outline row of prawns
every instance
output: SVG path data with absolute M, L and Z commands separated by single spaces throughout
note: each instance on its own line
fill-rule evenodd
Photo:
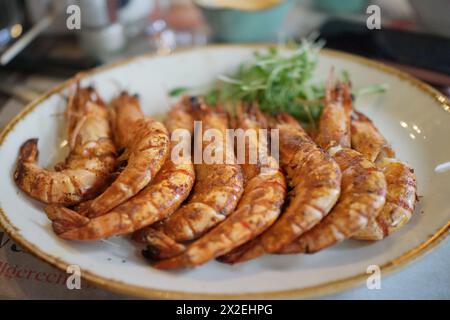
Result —
M 45 209 L 55 232 L 65 240 L 97 240 L 116 235 L 133 234 L 133 240 L 148 245 L 142 253 L 159 269 L 171 269 L 193 267 L 214 259 L 227 263 L 236 263 L 252 259 L 264 254 L 313 253 L 349 238 L 369 240 L 381 240 L 405 224 L 413 213 L 416 200 L 416 180 L 413 170 L 405 163 L 397 160 L 391 146 L 367 117 L 353 109 L 349 85 L 341 82 L 327 84 L 325 107 L 321 115 L 317 132 L 308 134 L 297 121 L 287 114 L 269 115 L 263 113 L 253 104 L 239 104 L 233 117 L 219 107 L 212 108 L 196 97 L 185 97 L 170 111 L 164 124 L 145 116 L 141 110 L 138 97 L 123 92 L 107 106 L 92 87 L 81 88 L 78 81 L 68 101 L 66 114 L 70 152 L 65 161 L 57 165 L 54 171 L 38 167 L 37 139 L 30 139 L 21 146 L 14 178 L 19 188 L 32 197 L 47 204 Z M 256 163 L 247 162 L 240 165 L 234 157 L 222 163 L 193 163 L 190 155 L 178 154 L 183 161 L 173 161 L 174 152 L 180 151 L 169 138 L 178 128 L 194 135 L 208 147 L 210 141 L 204 141 L 203 132 L 213 128 L 225 137 L 229 126 L 242 130 L 279 129 L 279 161 L 263 152 Z M 271 143 L 262 134 L 246 139 L 246 149 L 267 147 Z M 234 154 L 234 149 L 223 141 L 214 141 L 215 152 Z M 201 121 L 203 130 L 194 130 L 194 120 Z

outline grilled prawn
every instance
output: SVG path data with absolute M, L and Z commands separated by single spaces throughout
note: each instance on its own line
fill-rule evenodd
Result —
M 368 225 L 369 221 L 379 213 L 385 202 L 386 188 L 386 182 L 382 172 L 378 170 L 374 165 L 358 152 L 350 149 L 340 149 L 338 148 L 330 151 L 342 170 L 343 178 L 342 177 L 341 195 L 337 203 L 328 216 L 323 219 L 320 223 L 287 246 L 283 248 L 280 253 L 314 253 L 346 239 L 350 237 Z
M 110 114 L 112 126 L 114 133 L 114 142 L 120 151 L 124 151 L 129 146 L 130 146 L 135 138 L 133 134 L 133 130 L 135 122 L 144 118 L 145 117 L 140 105 L 139 99 L 137 95 L 131 95 L 123 90 L 120 95 L 113 99 L 110 104 Z
M 397 230 L 409 221 L 414 211 L 416 199 L 416 178 L 413 169 L 405 163 L 395 158 L 395 154 L 386 140 L 381 134 L 370 119 L 358 111 L 352 119 L 352 145 L 354 149 L 359 150 L 382 170 L 386 178 L 387 184 L 387 192 L 386 203 L 379 215 L 370 221 L 367 227 L 354 235 L 354 238 L 364 240 L 380 240 L 389 235 Z
M 145 117 L 141 109 L 137 96 L 132 96 L 125 92 L 122 92 L 119 96 L 113 99 L 110 104 L 112 108 L 109 108 L 110 123 L 114 133 L 113 136 L 116 148 L 121 156 L 116 159 L 115 170 L 111 180 L 112 182 L 120 170 L 121 164 L 125 162 L 126 164 L 126 155 L 123 151 L 128 143 L 133 138 L 132 131 L 128 128 L 132 128 L 136 121 Z M 90 200 L 81 203 L 72 208 L 77 212 L 84 216 L 87 216 L 90 206 L 94 201 Z M 44 210 L 49 211 L 60 212 L 60 209 L 56 208 L 59 205 L 52 205 Z M 54 227 L 59 225 L 59 222 L 53 222 Z M 56 219 L 61 222 L 64 220 Z M 49 207 L 54 206 L 54 209 Z M 74 216 L 72 213 L 70 216 Z
M 273 253 L 277 252 L 313 227 L 327 215 L 336 202 L 340 193 L 341 173 L 337 163 L 325 152 L 314 143 L 294 118 L 286 114 L 280 114 L 274 128 L 279 129 L 280 162 L 286 173 L 289 182 L 292 189 L 288 206 L 277 221 L 259 237 L 245 245 L 243 249 L 238 249 L 238 254 L 234 254 L 220 260 L 230 263 L 242 262 L 256 257 L 266 253 Z
M 319 126 L 319 134 L 317 138 L 318 143 L 330 153 L 339 165 L 342 175 L 341 194 L 337 203 L 328 215 L 317 225 L 281 250 L 282 253 L 297 253 L 301 252 L 310 253 L 316 252 L 350 237 L 368 225 L 369 221 L 377 216 L 385 203 L 386 189 L 386 181 L 382 172 L 359 152 L 349 149 L 350 143 L 350 115 L 352 108 L 352 104 L 349 87 L 345 84 L 338 84 L 334 89 L 327 87 L 326 105 L 321 116 Z M 344 130 L 341 128 L 349 128 Z
M 240 166 L 236 164 L 233 151 L 229 151 L 233 156 L 228 163 L 215 163 L 209 164 L 204 161 L 199 164 L 195 164 L 196 180 L 192 193 L 187 204 L 181 207 L 165 220 L 142 231 L 141 236 L 148 245 L 144 255 L 151 259 L 160 259 L 172 257 L 183 252 L 186 248 L 183 242 L 197 239 L 226 218 L 233 212 L 243 192 L 243 178 Z M 222 137 L 225 137 L 228 122 L 226 114 L 212 109 L 204 104 L 197 101 L 193 105 L 193 110 L 196 118 L 201 120 L 205 132 L 209 129 L 214 129 L 221 133 Z M 214 152 L 227 151 L 224 140 L 214 141 Z M 201 138 L 203 134 L 200 130 L 194 134 L 200 135 L 197 141 L 203 141 L 204 150 L 212 146 Z
M 239 202 L 236 210 L 228 218 L 199 239 L 190 244 L 182 254 L 169 259 L 157 262 L 154 266 L 161 269 L 170 269 L 197 266 L 226 253 L 256 237 L 269 227 L 279 216 L 286 192 L 285 178 L 279 170 L 277 161 L 269 156 L 266 161 L 262 160 L 254 164 L 246 162 L 242 167 L 244 175 L 247 178 L 243 196 Z M 258 120 L 259 110 L 255 108 L 250 108 L 245 111 L 239 105 L 238 112 L 238 127 L 244 130 L 253 129 L 258 134 L 259 125 Z M 263 142 L 259 145 L 257 135 L 250 135 L 246 149 L 258 150 L 268 144 Z
M 114 117 L 117 119 L 115 128 L 119 134 L 117 138 L 119 146 L 126 148 L 123 155 L 121 156 L 121 160 L 127 160 L 127 164 L 112 184 L 90 204 L 88 215 L 91 218 L 104 214 L 134 196 L 152 181 L 164 163 L 169 152 L 169 138 L 167 130 L 163 124 L 151 118 L 140 117 L 140 113 L 135 109 L 138 104 L 137 98 L 122 94 L 114 104 L 116 114 L 125 114 L 125 121 L 121 116 Z M 126 116 L 128 109 L 136 111 L 131 115 Z M 130 138 L 126 133 L 127 131 L 132 133 Z
M 386 158 L 394 158 L 395 154 L 387 140 L 382 135 L 370 119 L 360 112 L 353 110 L 351 124 L 351 145 L 353 149 L 359 152 L 372 162 L 375 162 L 379 159 Z
M 113 141 L 106 107 L 96 91 L 91 87 L 81 89 L 78 80 L 75 91 L 70 95 L 66 111 L 66 117 L 68 124 L 68 137 L 70 152 L 64 163 L 56 165 L 56 171 L 52 171 L 42 168 L 37 164 L 38 156 L 37 139 L 31 139 L 25 142 L 20 149 L 17 165 L 14 175 L 14 179 L 18 187 L 32 197 L 47 204 L 70 205 L 75 205 L 85 200 L 90 199 L 102 192 L 110 180 L 110 175 L 114 169 L 116 150 Z
M 70 209 L 52 206 L 46 208 L 47 215 L 53 222 L 53 228 L 61 238 L 75 240 L 96 240 L 116 235 L 127 234 L 133 232 L 165 218 L 178 208 L 188 195 L 194 183 L 194 169 L 189 155 L 183 155 L 179 162 L 173 162 L 170 158 L 166 160 L 162 168 L 153 181 L 134 197 L 105 214 L 101 216 L 90 219 Z M 183 105 L 178 105 L 169 112 L 166 124 L 168 130 L 172 132 L 179 128 L 192 132 L 192 118 L 185 110 Z M 117 120 L 121 121 L 120 117 L 127 117 L 131 113 L 119 114 Z M 122 138 L 128 139 L 126 131 Z
M 369 223 L 367 227 L 356 234 L 353 238 L 364 240 L 380 240 L 396 231 L 409 221 L 414 211 L 416 199 L 416 178 L 413 170 L 405 163 L 393 158 L 386 158 L 378 163 L 378 167 L 382 170 L 386 178 L 387 184 L 387 192 L 386 203 L 379 215 Z

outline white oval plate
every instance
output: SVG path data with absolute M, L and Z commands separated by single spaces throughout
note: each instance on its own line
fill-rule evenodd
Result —
M 81 267 L 84 278 L 112 290 L 143 297 L 190 298 L 262 298 L 310 296 L 334 292 L 362 282 L 367 278 L 366 270 L 371 265 L 379 265 L 384 275 L 427 251 L 447 235 L 450 223 L 449 191 L 450 187 L 450 171 L 445 171 L 445 165 L 441 166 L 442 172 L 436 172 L 436 166 L 450 162 L 450 125 L 449 102 L 436 91 L 422 83 L 398 71 L 365 59 L 332 51 L 323 50 L 316 78 L 325 79 L 332 65 L 337 71 L 348 70 L 356 88 L 376 83 L 387 83 L 391 89 L 383 96 L 367 96 L 356 101 L 356 106 L 370 117 L 391 142 L 399 157 L 412 165 L 417 170 L 418 192 L 421 198 L 411 222 L 397 233 L 380 242 L 348 241 L 313 255 L 266 256 L 244 264 L 231 266 L 213 261 L 197 269 L 175 272 L 155 270 L 140 256 L 139 249 L 125 237 L 116 237 L 93 243 L 80 243 L 61 240 L 53 232 L 40 204 L 28 198 L 16 188 L 12 176 L 19 147 L 27 138 L 39 137 L 40 164 L 49 165 L 64 135 L 62 118 L 58 116 L 66 106 L 60 94 L 68 84 L 63 84 L 29 106 L 11 122 L 0 136 L 0 166 L 4 171 L 0 189 L 0 222 L 14 240 L 35 255 L 64 270 L 69 265 L 75 264 Z M 214 46 L 180 52 L 169 56 L 152 56 L 142 57 L 94 70 L 85 77 L 83 84 L 94 84 L 105 99 L 111 99 L 121 88 L 140 94 L 143 108 L 148 115 L 167 111 L 170 105 L 166 92 L 177 86 L 200 87 L 210 84 L 220 74 L 232 72 L 238 64 L 251 58 L 253 52 L 264 46 Z

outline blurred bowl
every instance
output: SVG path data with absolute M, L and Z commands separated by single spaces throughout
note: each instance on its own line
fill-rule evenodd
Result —
M 278 32 L 284 21 L 287 14 L 293 6 L 294 0 L 286 0 L 267 8 L 256 10 L 242 10 L 231 8 L 227 8 L 210 6 L 206 6 L 203 1 L 196 1 L 196 3 L 201 9 L 206 21 L 212 30 L 213 36 L 213 40 L 220 42 L 260 42 L 276 40 Z
M 431 0 L 427 1 L 419 0 L 410 0 L 411 4 L 415 10 L 420 20 L 425 27 L 430 31 L 437 34 L 450 38 L 450 1 L 446 0 Z
M 333 0 L 314 0 L 313 3 L 315 7 L 321 10 L 334 14 L 347 14 L 361 12 L 367 7 L 369 0 L 343 0 L 339 1 Z

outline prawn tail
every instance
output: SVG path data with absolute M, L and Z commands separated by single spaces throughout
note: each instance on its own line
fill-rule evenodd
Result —
M 152 228 L 145 229 L 145 234 L 141 234 L 141 237 L 144 237 L 145 241 L 149 245 L 143 251 L 142 253 L 144 257 L 150 260 L 160 260 L 170 258 L 184 252 L 186 248 L 185 245 L 178 243 L 177 242 L 160 231 Z
M 277 114 L 275 120 L 271 119 L 268 120 L 270 121 L 269 123 L 271 127 L 276 127 L 277 124 L 288 124 L 293 125 L 297 127 L 299 126 L 297 120 L 287 113 L 283 112 L 284 113 Z
M 177 256 L 167 259 L 155 262 L 152 266 L 158 269 L 167 270 L 185 268 L 189 267 L 191 268 L 196 266 L 192 263 L 187 255 L 182 254 Z
M 38 142 L 38 138 L 34 138 L 27 140 L 21 147 L 19 153 L 19 157 L 18 161 L 24 163 L 35 163 L 38 159 L 39 152 L 37 146 Z
M 259 244 L 260 237 L 258 237 L 253 239 L 234 249 L 226 254 L 215 259 L 219 262 L 229 264 L 235 264 L 247 261 L 255 258 L 264 254 L 265 254 L 264 248 Z
M 51 205 L 44 208 L 48 218 L 52 221 L 52 226 L 55 233 L 59 235 L 73 229 L 78 228 L 83 226 L 89 222 L 88 218 L 70 209 L 59 206 Z
M 17 167 L 14 173 L 14 179 L 17 185 L 21 186 L 25 185 L 29 172 L 29 167 L 25 164 L 33 164 L 37 162 L 39 153 L 37 146 L 38 142 L 38 139 L 34 138 L 28 140 L 22 145 L 20 149 L 18 158 Z

